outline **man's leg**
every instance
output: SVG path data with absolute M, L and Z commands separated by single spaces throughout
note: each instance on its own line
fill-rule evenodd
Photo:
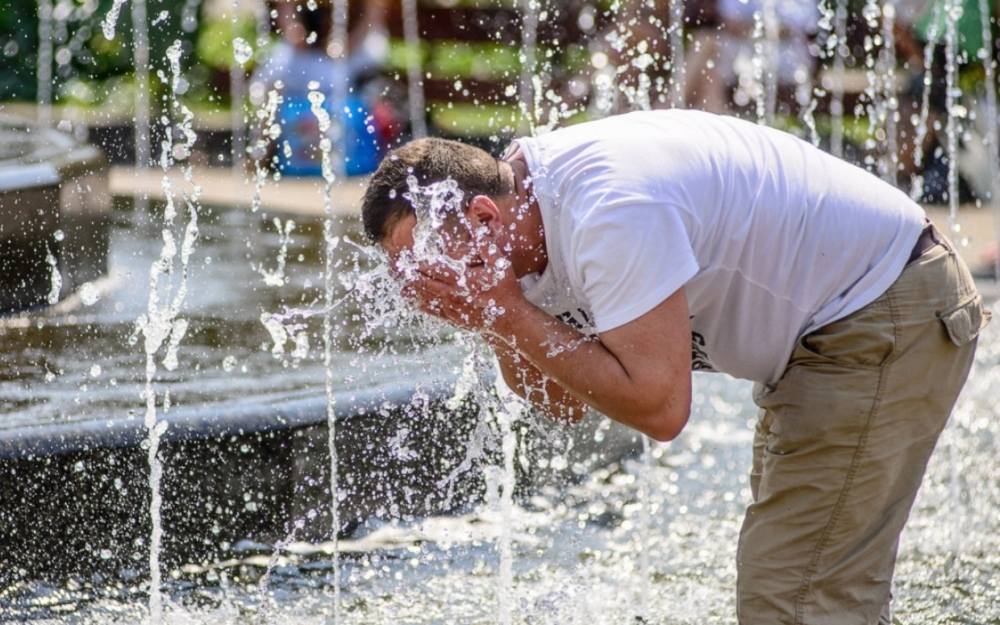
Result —
M 898 541 L 931 454 L 971 366 L 983 308 L 963 264 L 947 244 L 935 246 L 907 268 L 886 294 L 861 310 L 806 337 L 797 348 L 783 378 L 773 387 L 761 390 L 755 398 L 761 409 L 751 483 L 755 502 L 748 509 L 739 544 L 737 594 L 739 621 L 746 625 L 778 623 L 818 625 L 876 624 L 888 601 Z

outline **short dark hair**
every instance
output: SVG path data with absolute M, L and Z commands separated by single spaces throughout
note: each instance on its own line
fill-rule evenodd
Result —
M 362 216 L 365 233 L 373 243 L 381 243 L 399 220 L 413 213 L 413 206 L 403 195 L 408 192 L 407 177 L 414 175 L 420 185 L 428 185 L 451 178 L 457 182 L 466 203 L 479 194 L 495 198 L 512 193 L 511 185 L 501 176 L 498 160 L 481 149 L 455 141 L 436 138 L 425 138 L 410 142 L 391 152 L 385 157 L 369 182 L 362 203 Z

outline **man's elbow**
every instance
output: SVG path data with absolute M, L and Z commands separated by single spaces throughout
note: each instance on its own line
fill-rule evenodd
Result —
M 649 412 L 641 420 L 638 429 L 648 436 L 660 442 L 670 441 L 677 437 L 686 425 L 690 415 L 690 398 L 680 401 L 665 401 Z
M 681 411 L 659 416 L 647 423 L 646 427 L 642 428 L 643 433 L 656 440 L 662 442 L 666 442 L 672 440 L 678 436 L 685 426 L 688 420 L 689 411 Z

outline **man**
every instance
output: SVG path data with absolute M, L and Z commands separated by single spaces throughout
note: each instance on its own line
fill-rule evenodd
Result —
M 502 161 L 462 144 L 433 139 L 415 141 L 388 155 L 372 178 L 363 203 L 365 232 L 384 248 L 407 282 L 403 291 L 425 311 L 482 334 L 496 348 L 505 378 L 513 388 L 558 419 L 577 420 L 587 406 L 660 440 L 672 439 L 684 428 L 690 409 L 691 369 L 716 370 L 757 382 L 754 399 L 760 408 L 751 479 L 754 502 L 749 506 L 739 542 L 737 600 L 740 623 L 888 623 L 890 588 L 898 540 L 931 453 L 971 367 L 978 331 L 989 318 L 965 266 L 948 241 L 927 223 L 923 210 L 892 186 L 783 132 L 708 113 L 672 110 L 633 113 L 517 140 Z M 463 193 L 460 208 L 438 228 L 447 259 L 414 254 L 417 223 L 407 179 L 424 186 L 451 179 Z

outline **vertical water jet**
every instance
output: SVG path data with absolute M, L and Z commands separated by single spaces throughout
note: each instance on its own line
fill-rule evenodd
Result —
M 38 29 L 39 45 L 37 64 L 37 103 L 38 107 L 37 118 L 38 123 L 43 126 L 51 124 L 52 88 L 52 57 L 53 53 L 52 40 L 52 0 L 38 0 L 38 9 L 39 25 Z
M 422 59 L 417 8 L 417 0 L 402 0 L 402 11 L 404 39 L 408 55 L 406 64 L 408 104 L 412 139 L 419 139 L 427 136 L 427 131 L 422 73 Z
M 847 33 L 848 4 L 847 0 L 836 0 L 833 27 L 833 45 L 828 47 L 833 53 L 832 81 L 830 110 L 831 118 L 831 129 L 830 150 L 833 155 L 842 158 L 844 154 L 843 144 L 844 132 L 844 93 L 845 59 L 849 52 L 846 39 Z
M 984 85 L 987 99 L 986 114 L 986 139 L 989 155 L 990 187 L 988 200 L 995 211 L 993 245 L 999 247 L 993 258 L 994 266 L 994 277 L 1000 281 L 1000 138 L 997 97 L 996 64 L 994 53 L 994 40 L 988 0 L 979 0 L 983 45 L 979 53 L 984 67 Z
M 136 176 L 142 181 L 148 172 L 151 160 L 151 118 L 149 92 L 149 74 L 150 70 L 148 29 L 146 0 L 132 0 L 132 18 L 134 34 L 133 64 L 135 69 L 136 90 L 135 99 L 135 158 Z M 141 213 L 148 211 L 148 195 L 143 193 L 136 196 L 136 210 Z

